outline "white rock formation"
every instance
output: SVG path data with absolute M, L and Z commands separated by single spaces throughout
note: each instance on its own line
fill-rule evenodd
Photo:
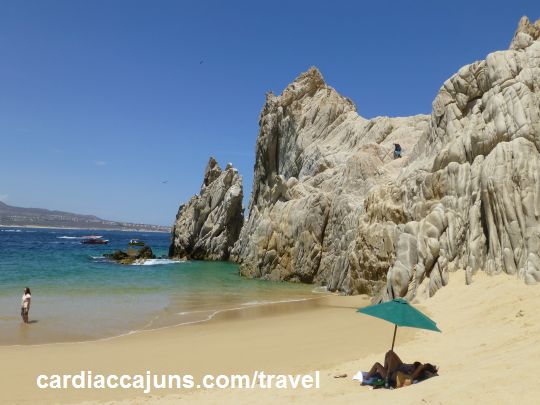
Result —
M 515 34 L 510 46 L 510 49 L 516 50 L 520 49 L 524 49 L 529 46 L 540 37 L 540 20 L 536 21 L 533 25 L 525 15 L 520 20 Z
M 169 257 L 208 260 L 227 260 L 234 243 L 237 239 L 244 220 L 242 204 L 243 194 L 242 179 L 235 168 L 229 163 L 223 172 L 214 158 L 210 158 L 204 175 L 204 179 L 199 195 L 194 196 L 187 204 L 180 206 L 172 232 L 172 243 L 169 250 Z
M 374 255 L 362 268 L 358 267 L 359 260 L 368 259 L 351 250 L 358 236 L 359 218 L 364 212 L 364 199 L 369 191 L 396 178 L 408 158 L 393 160 L 393 141 L 399 141 L 405 152 L 411 151 L 420 136 L 429 130 L 429 117 L 389 118 L 383 117 L 367 120 L 359 116 L 351 100 L 341 96 L 332 88 L 326 85 L 318 69 L 312 68 L 288 86 L 279 97 L 269 94 L 260 119 L 260 131 L 257 143 L 255 171 L 249 216 L 233 252 L 232 259 L 240 262 L 241 274 L 275 280 L 279 279 L 323 283 L 334 289 L 341 289 L 347 292 L 370 292 L 374 283 L 381 283 L 391 263 L 393 247 L 379 242 L 385 237 L 390 241 L 387 231 L 380 229 L 381 235 L 371 233 L 365 236 L 366 249 L 369 243 L 375 248 Z
M 504 272 L 517 275 L 529 283 L 540 281 L 540 228 L 539 224 L 540 204 L 539 196 L 540 98 L 540 20 L 532 25 L 525 16 L 520 22 L 509 51 L 492 52 L 485 60 L 465 66 L 445 82 L 434 102 L 430 128 L 425 140 L 418 143 L 410 166 L 399 175 L 397 184 L 405 193 L 401 205 L 406 214 L 406 222 L 399 234 L 396 260 L 387 275 L 387 287 L 382 298 L 407 295 L 411 297 L 418 293 L 417 288 L 423 281 L 428 295 L 432 295 L 447 282 L 447 271 L 464 269 L 469 281 L 472 274 L 480 269 L 490 273 Z M 406 240 L 413 240 L 416 244 L 404 246 Z
M 443 85 L 434 101 L 431 116 L 364 119 L 357 114 L 353 103 L 325 84 L 319 72 L 313 68 L 299 77 L 278 96 L 269 93 L 261 114 L 254 179 L 249 216 L 230 257 L 240 263 L 241 274 L 253 277 L 316 282 L 347 293 L 381 293 L 381 299 L 434 293 L 448 282 L 448 271 L 463 270 L 468 281 L 477 270 L 515 274 L 529 283 L 540 281 L 540 20 L 533 24 L 524 16 L 508 50 L 492 53 L 486 59 L 463 67 Z M 402 144 L 405 157 L 394 160 L 391 155 L 393 141 Z

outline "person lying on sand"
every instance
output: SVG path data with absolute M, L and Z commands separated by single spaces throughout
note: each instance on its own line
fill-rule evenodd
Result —
M 411 385 L 415 381 L 421 381 L 432 377 L 437 375 L 437 367 L 429 363 L 423 364 L 419 362 L 415 362 L 415 363 L 411 365 L 407 364 L 402 364 L 402 365 L 395 374 L 394 380 L 396 388 L 402 388 L 400 387 Z
M 384 366 L 377 361 L 373 366 L 369 372 L 366 377 L 368 379 L 372 378 L 377 373 L 383 380 L 395 373 L 402 364 L 404 364 L 396 353 L 390 350 L 385 354 Z
M 422 380 L 437 375 L 437 368 L 429 363 L 424 364 L 417 362 L 410 364 L 403 363 L 397 354 L 391 350 L 386 353 L 385 357 L 384 366 L 377 362 L 375 363 L 365 378 L 369 379 L 378 374 L 381 378 L 389 381 L 398 388 L 404 386 L 412 384 L 413 381 L 418 380 Z

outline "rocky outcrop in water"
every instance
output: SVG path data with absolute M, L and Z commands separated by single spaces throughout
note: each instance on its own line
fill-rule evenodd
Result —
M 222 171 L 215 159 L 210 158 L 205 172 L 201 192 L 184 205 L 180 206 L 172 232 L 172 242 L 169 252 L 170 257 L 207 260 L 227 260 L 233 245 L 237 239 L 244 220 L 242 204 L 243 194 L 242 179 L 237 170 L 230 164 Z
M 354 104 L 325 83 L 319 71 L 314 68 L 301 75 L 278 96 L 269 93 L 261 114 L 253 185 L 248 218 L 230 256 L 239 263 L 242 275 L 266 279 L 316 282 L 347 293 L 381 293 L 382 300 L 400 296 L 431 295 L 447 283 L 449 271 L 464 270 L 467 282 L 477 270 L 515 274 L 529 283 L 540 281 L 540 22 L 532 23 L 523 17 L 508 51 L 493 52 L 486 59 L 463 67 L 443 85 L 434 101 L 431 116 L 365 119 L 357 114 Z M 394 160 L 392 156 L 393 142 L 402 144 L 404 158 Z
M 116 250 L 111 254 L 103 254 L 104 257 L 117 263 L 126 265 L 144 261 L 149 259 L 153 259 L 156 257 L 153 253 L 152 249 L 148 246 L 145 246 L 139 249 L 128 248 L 127 252 L 120 250 Z

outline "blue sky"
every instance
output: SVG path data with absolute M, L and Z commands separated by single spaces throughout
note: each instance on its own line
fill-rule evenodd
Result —
M 300 73 L 315 65 L 321 70 L 327 83 L 354 101 L 361 116 L 371 118 L 379 115 L 402 116 L 430 112 L 432 100 L 443 82 L 465 64 L 484 58 L 488 52 L 507 48 L 521 15 L 540 18 L 538 3 L 533 1 L 282 1 L 75 1 L 0 1 L 0 199 L 12 205 L 39 207 L 94 214 L 103 218 L 170 225 L 180 204 L 198 192 L 207 160 L 213 154 L 223 167 L 230 160 L 243 174 L 247 202 L 251 188 L 258 117 L 267 90 L 278 93 Z

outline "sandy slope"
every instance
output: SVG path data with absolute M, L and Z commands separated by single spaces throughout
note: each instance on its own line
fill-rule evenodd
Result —
M 212 404 L 315 403 L 348 404 L 355 403 L 378 404 L 398 403 L 403 404 L 515 404 L 538 403 L 540 396 L 538 366 L 540 362 L 540 288 L 536 286 L 527 286 L 514 277 L 503 275 L 489 277 L 484 274 L 476 274 L 473 285 L 465 286 L 463 273 L 452 274 L 450 285 L 439 291 L 435 297 L 420 304 L 429 308 L 430 315 L 436 320 L 444 333 L 419 332 L 413 341 L 398 345 L 396 350 L 406 360 L 430 361 L 440 366 L 440 376 L 417 385 L 397 390 L 371 390 L 360 386 L 348 379 L 333 379 L 333 375 L 340 373 L 351 374 L 382 358 L 382 352 L 349 362 L 345 362 L 322 371 L 324 377 L 321 390 L 316 391 L 301 390 L 292 392 L 276 391 L 207 391 L 181 397 L 175 396 L 160 398 L 141 398 L 140 403 L 174 404 L 179 402 Z M 377 339 L 366 332 L 366 339 Z

